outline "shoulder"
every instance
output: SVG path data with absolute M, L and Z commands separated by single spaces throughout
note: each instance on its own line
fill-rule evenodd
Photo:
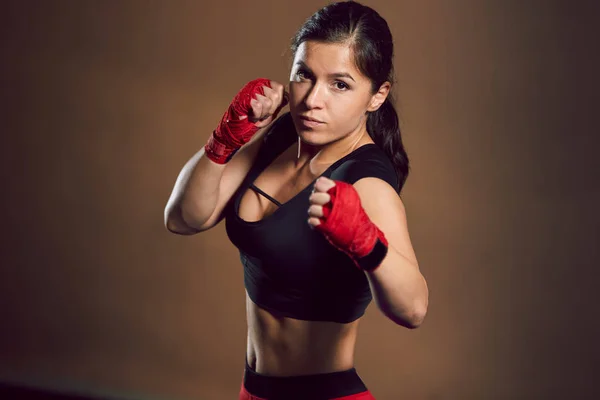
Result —
M 350 184 L 354 184 L 358 181 L 365 178 L 376 178 L 382 185 L 391 186 L 397 193 L 399 186 L 396 172 L 392 163 L 382 150 L 374 144 L 370 144 L 362 146 L 340 161 L 340 164 L 332 171 L 331 179 L 335 180 L 339 180 Z

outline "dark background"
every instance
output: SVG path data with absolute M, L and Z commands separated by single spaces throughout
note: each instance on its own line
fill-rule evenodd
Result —
M 169 234 L 163 226 L 163 209 L 182 165 L 203 145 L 236 92 L 248 81 L 263 76 L 287 84 L 291 54 L 287 49 L 292 34 L 324 1 L 72 1 L 5 1 L 1 3 L 1 126 L 0 159 L 2 220 L 0 292 L 0 380 L 151 398 L 227 400 L 237 398 L 243 370 L 246 339 L 242 266 L 222 226 L 189 238 Z M 600 222 L 598 90 L 598 7 L 591 2 L 513 1 L 378 1 L 364 1 L 386 17 L 396 42 L 397 103 L 412 169 L 403 193 L 413 245 L 430 289 L 430 308 L 425 323 L 415 331 L 396 326 L 371 305 L 361 325 L 356 358 L 358 372 L 378 399 L 598 399 L 598 281 Z

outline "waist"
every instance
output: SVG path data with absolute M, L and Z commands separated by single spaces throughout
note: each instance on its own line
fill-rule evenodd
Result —
M 313 400 L 338 398 L 368 391 L 365 385 L 354 367 L 335 372 L 289 376 L 272 376 L 259 373 L 250 366 L 246 359 L 243 385 L 248 392 L 255 396 L 272 400 L 312 399 Z
M 248 326 L 247 360 L 253 368 L 263 374 L 276 376 L 325 373 L 353 368 L 353 360 L 359 320 L 346 324 L 332 322 L 299 320 L 275 315 L 257 305 L 247 296 L 246 301 L 246 306 Z

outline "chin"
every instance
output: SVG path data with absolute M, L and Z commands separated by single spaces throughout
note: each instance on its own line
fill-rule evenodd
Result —
M 303 143 L 313 146 L 322 146 L 329 143 L 330 141 L 325 139 L 329 136 L 322 132 L 318 132 L 313 130 L 307 129 L 296 129 L 298 136 Z

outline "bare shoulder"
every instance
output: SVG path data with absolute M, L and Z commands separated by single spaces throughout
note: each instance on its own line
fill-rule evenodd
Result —
M 352 184 L 358 193 L 363 205 L 373 209 L 372 212 L 378 215 L 394 215 L 405 216 L 405 207 L 400 197 L 393 187 L 387 182 L 382 179 L 375 177 L 364 177 Z

